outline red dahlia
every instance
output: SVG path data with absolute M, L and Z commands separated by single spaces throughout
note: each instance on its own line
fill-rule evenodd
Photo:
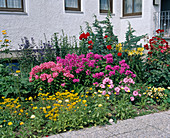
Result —
M 111 45 L 107 45 L 107 49 L 110 50 L 112 49 L 112 46 Z
M 118 54 L 118 56 L 122 56 L 122 53 L 118 52 L 117 56 Z

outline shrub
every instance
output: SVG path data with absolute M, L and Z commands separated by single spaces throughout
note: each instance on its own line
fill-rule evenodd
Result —
M 158 35 L 154 37 L 153 37 L 149 40 L 149 44 L 147 44 L 144 46 L 146 50 L 149 50 L 147 54 L 146 61 L 144 68 L 145 73 L 144 74 L 144 79 L 148 81 L 146 83 L 156 87 L 163 87 L 167 88 L 169 83 L 170 83 L 170 67 L 169 69 L 170 61 L 170 53 L 169 49 L 168 42 L 162 38 L 162 36 L 161 32 L 163 32 L 163 30 L 159 30 L 161 29 L 157 30 Z

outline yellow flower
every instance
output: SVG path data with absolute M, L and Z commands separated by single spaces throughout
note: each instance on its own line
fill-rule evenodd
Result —
M 84 96 L 87 98 L 88 96 L 89 95 Z
M 33 107 L 33 111 L 35 109 L 37 109 L 37 107 Z
M 155 98 L 158 99 L 158 97 Z
M 112 85 L 107 85 L 109 87 Z
M 113 93 L 116 94 L 116 92 Z
M 74 90 L 71 90 L 71 92 L 74 92 Z
M 102 97 L 101 93 L 100 95 L 99 93 L 98 97 Z
M 1 40 L 0 40 L 1 43 L 3 41 Z
M 20 112 L 24 112 L 22 108 L 20 111 Z
M 16 73 L 20 73 L 20 70 L 16 70 Z
M 87 90 L 86 94 L 90 93 L 88 92 Z
M 3 122 L 6 122 L 6 120 L 3 120 Z
M 12 125 L 14 123 L 10 122 L 9 121 L 8 125 Z
M 23 125 L 24 123 L 25 122 L 20 122 L 20 125 Z
M 6 32 L 6 30 L 2 30 L 2 33 Z
M 83 100 L 82 103 L 84 104 L 88 101 L 85 100 Z
M 33 100 L 33 98 L 31 97 L 29 97 L 29 100 Z
M 81 95 L 81 97 L 84 97 L 84 95 Z
M 58 103 L 62 103 L 62 100 L 59 100 Z
M 24 113 L 27 115 L 28 115 L 28 113 Z
M 102 107 L 102 104 L 99 104 L 98 107 Z
M 48 109 L 52 107 L 50 106 L 45 107 Z
M 84 105 L 87 107 L 87 104 Z
M 91 90 L 92 90 L 92 88 L 88 89 Z
M 43 89 L 42 90 L 41 86 L 39 90 L 42 91 Z
M 17 114 L 20 115 L 21 115 L 21 113 Z

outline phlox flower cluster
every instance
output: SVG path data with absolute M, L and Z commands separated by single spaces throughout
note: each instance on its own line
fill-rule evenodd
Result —
M 31 72 L 30 73 L 29 81 L 31 82 L 35 79 L 36 80 L 40 79 L 42 81 L 47 81 L 49 83 L 53 82 L 53 80 L 59 76 L 61 74 L 63 75 L 63 79 L 67 78 L 72 79 L 74 78 L 74 75 L 70 73 L 70 71 L 68 69 L 64 68 L 63 67 L 62 63 L 57 63 L 57 64 L 51 61 L 50 62 L 46 62 L 42 64 L 41 63 L 38 67 L 38 65 L 32 68 Z M 64 84 L 63 85 L 64 87 Z

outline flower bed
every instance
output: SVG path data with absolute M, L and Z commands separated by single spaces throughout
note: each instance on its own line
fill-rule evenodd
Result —
M 20 69 L 13 73 L 4 65 L 0 63 L 0 88 L 1 95 L 0 104 L 0 135 L 4 137 L 40 137 L 62 132 L 79 129 L 92 126 L 109 124 L 114 121 L 126 119 L 150 113 L 169 109 L 170 100 L 169 73 L 169 47 L 166 41 L 162 39 L 161 32 L 164 30 L 157 30 L 158 35 L 149 40 L 149 44 L 147 44 L 143 47 L 136 44 L 143 36 L 138 37 L 132 35 L 133 31 L 130 25 L 125 42 L 120 44 L 117 38 L 113 33 L 111 24 L 109 22 L 109 18 L 106 18 L 106 26 L 102 27 L 99 21 L 95 20 L 94 26 L 97 31 L 96 35 L 92 30 L 90 26 L 87 27 L 87 32 L 81 32 L 80 38 L 80 52 L 66 54 L 64 58 L 59 56 L 47 58 L 42 56 L 45 62 L 42 62 L 37 59 L 32 59 L 30 55 L 26 65 L 30 64 L 31 70 L 20 65 Z M 1 48 L 9 44 L 6 38 L 6 31 L 2 31 L 4 38 Z M 147 60 L 142 59 L 144 48 L 148 51 L 147 55 Z M 56 58 L 53 62 L 51 60 Z M 101 30 L 105 28 L 107 30 Z M 44 55 L 48 55 L 46 52 Z

